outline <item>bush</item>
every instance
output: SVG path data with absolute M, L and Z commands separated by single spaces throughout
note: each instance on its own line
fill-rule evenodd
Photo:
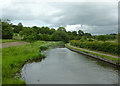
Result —
M 70 43 L 72 45 L 82 48 L 91 49 L 92 50 L 101 51 L 113 54 L 119 55 L 120 54 L 119 50 L 120 51 L 119 49 L 120 45 L 116 43 L 104 42 L 93 42 L 87 41 L 83 42 L 75 40 L 71 40 Z
M 88 38 L 88 41 L 95 41 L 91 38 Z
M 38 51 L 42 50 L 44 50 L 48 49 L 48 47 L 44 45 L 42 46 L 40 46 L 40 50 Z

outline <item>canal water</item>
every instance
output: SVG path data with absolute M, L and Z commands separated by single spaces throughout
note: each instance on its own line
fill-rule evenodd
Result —
M 22 77 L 26 82 L 28 84 L 117 84 L 118 82 L 118 72 L 117 68 L 111 65 L 105 63 L 84 55 L 82 55 L 76 52 L 74 52 L 66 48 L 53 48 L 55 49 L 50 49 L 46 51 L 42 52 L 45 53 L 47 57 L 41 62 L 34 63 L 36 62 L 31 63 L 27 63 L 22 69 Z

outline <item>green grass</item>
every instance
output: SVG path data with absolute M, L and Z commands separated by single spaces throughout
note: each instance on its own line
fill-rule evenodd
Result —
M 95 53 L 88 51 L 87 51 L 80 49 L 69 46 L 66 44 L 64 45 L 72 49 L 73 49 L 87 53 L 98 56 L 112 60 L 113 60 L 117 63 L 120 59 L 108 56 L 96 53 Z
M 25 84 L 25 81 L 20 80 L 19 77 L 21 75 L 17 75 L 19 76 L 15 78 L 16 73 L 20 74 L 21 69 L 25 62 L 30 61 L 28 62 L 35 61 L 40 61 L 44 55 L 40 54 L 39 49 L 40 46 L 43 45 L 48 45 L 52 44 L 52 45 L 56 44 L 60 44 L 62 42 L 52 42 L 40 41 L 36 41 L 38 42 L 34 42 L 31 46 L 31 44 L 28 44 L 17 46 L 5 48 L 2 49 L 3 53 L 2 51 L 2 83 L 5 84 Z
M 18 40 L 8 39 L 2 39 L 2 43 L 11 42 L 16 42 Z
M 0 86 L 1 86 L 2 82 L 2 52 L 1 54 L 2 50 L 1 52 L 2 49 L 0 49 Z

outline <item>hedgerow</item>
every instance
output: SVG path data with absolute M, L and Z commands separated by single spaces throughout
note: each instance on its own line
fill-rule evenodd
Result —
M 71 39 L 70 44 L 81 48 L 84 48 L 92 50 L 100 51 L 113 54 L 118 55 L 120 55 L 120 48 L 119 50 L 120 46 L 118 43 L 105 42 L 101 42 L 93 41 L 94 42 L 88 41 L 82 41 L 84 42 L 76 40 L 72 40 Z

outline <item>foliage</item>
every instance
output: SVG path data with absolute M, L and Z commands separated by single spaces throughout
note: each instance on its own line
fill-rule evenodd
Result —
M 89 41 L 95 41 L 91 38 L 86 39 Z
M 61 31 L 67 32 L 66 31 L 66 29 L 64 27 L 60 27 L 56 30 Z
M 25 40 L 26 38 L 26 41 L 31 43 L 35 41 L 36 40 L 36 36 L 35 38 L 34 34 L 30 34 L 32 35 L 26 36 Z
M 18 33 L 21 31 L 22 31 L 23 27 L 22 23 L 18 23 L 18 31 L 17 29 Z
M 117 46 L 120 46 L 120 45 L 116 43 L 106 42 L 93 42 L 95 41 L 91 42 L 86 42 L 88 41 L 83 42 L 75 40 L 71 40 L 70 43 L 72 45 L 77 46 L 81 48 L 84 48 L 92 50 L 100 51 L 113 54 L 118 55 L 120 55 L 120 50 L 118 49 L 119 47 Z
M 52 40 L 56 41 L 60 41 L 67 42 L 69 41 L 69 37 L 68 37 L 67 33 L 66 33 L 62 31 L 57 31 L 53 34 L 52 39 Z
M 114 60 L 117 64 L 120 60 L 120 59 L 109 56 L 104 55 L 97 53 L 89 51 L 86 51 L 86 50 L 73 47 L 66 44 L 64 45 L 72 49 L 73 49 L 87 53 L 97 56 L 98 56 L 112 60 Z
M 106 41 L 107 39 L 108 38 L 104 35 L 100 35 L 96 38 L 100 41 Z
M 15 29 L 13 29 L 14 33 L 18 33 L 23 30 L 23 26 L 22 23 L 18 23 L 18 25 L 13 25 L 11 26 Z
M 120 43 L 120 33 L 118 33 L 116 38 L 117 38 L 118 43 Z
M 50 36 L 46 34 L 42 34 L 42 40 L 46 41 L 50 41 L 51 40 Z
M 77 32 L 76 31 L 72 31 L 72 35 L 75 36 L 77 36 Z
M 84 34 L 87 38 L 91 38 L 92 36 L 90 33 L 86 33 Z
M 41 47 L 40 45 L 40 50 L 44 50 L 48 49 L 48 47 L 44 45 L 42 45 Z
M 13 38 L 13 40 L 22 40 L 23 39 L 22 35 L 21 37 L 19 33 L 14 33 Z
M 2 22 L 2 39 L 12 39 L 13 35 L 13 30 L 11 24 L 10 24 L 7 22 Z
M 23 39 L 21 40 L 30 40 L 31 37 L 31 41 L 34 37 L 34 40 L 41 40 L 48 41 L 61 40 L 65 42 L 69 42 L 67 41 L 72 40 L 79 40 L 84 37 L 84 40 L 88 40 L 86 39 L 90 38 L 101 41 L 106 41 L 106 40 L 108 41 L 115 40 L 117 36 L 116 35 L 115 33 L 108 34 L 104 35 L 93 35 L 93 37 L 91 33 L 85 33 L 81 30 L 80 29 L 77 34 L 77 31 L 65 31 L 67 30 L 63 27 L 59 27 L 56 31 L 54 28 L 44 27 L 45 26 L 39 27 L 35 26 L 31 27 L 25 27 L 21 24 L 23 23 L 18 23 L 18 25 L 14 25 L 10 24 L 9 20 L 7 20 L 7 24 L 5 24 L 7 25 L 3 24 L 4 29 L 3 27 L 3 36 L 4 34 L 3 38 L 12 39 L 10 38 L 16 39 L 19 40 Z M 65 32 L 63 33 L 69 37 L 65 37 L 65 40 L 62 36 L 58 37 L 60 35 L 60 34 L 58 35 L 57 36 L 57 37 L 54 37 L 55 33 L 59 31 L 61 31 L 61 33 L 62 34 L 63 34 L 62 32 Z M 13 37 L 13 30 L 14 32 L 14 33 L 18 33 L 20 35 L 16 36 L 14 34 L 14 38 Z M 66 39 L 70 39 L 68 40 Z
M 78 35 L 75 37 L 75 40 L 80 40 L 82 37 Z
M 83 36 L 84 34 L 85 33 L 81 30 L 79 30 L 78 33 L 79 36 Z

